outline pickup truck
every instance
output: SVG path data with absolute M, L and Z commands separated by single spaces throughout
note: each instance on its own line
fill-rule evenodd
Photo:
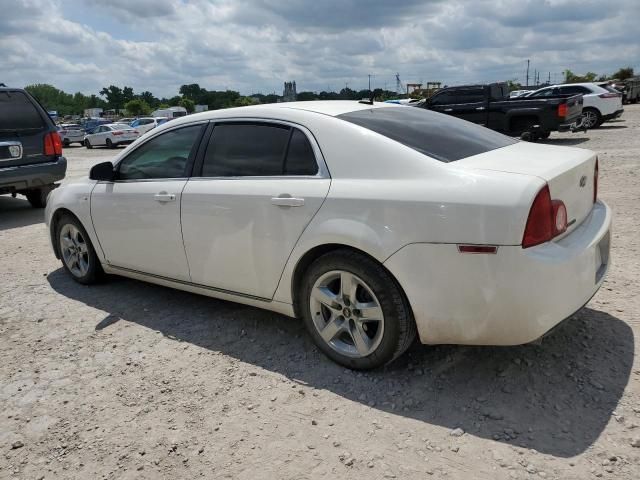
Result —
M 529 99 L 521 97 L 509 98 L 509 91 L 507 83 L 494 83 L 486 85 L 468 85 L 443 88 L 428 99 L 415 105 L 419 108 L 423 108 L 451 115 L 514 136 L 520 136 L 526 140 L 534 140 L 548 137 L 552 131 L 574 131 L 576 122 L 581 119 L 583 100 L 581 95 L 575 95 L 564 98 L 542 99 Z
M 5 87 L 0 84 L 0 194 L 23 194 L 34 208 L 45 208 L 48 193 L 57 186 L 56 182 L 65 178 L 67 163 L 62 154 L 62 143 L 57 128 L 45 110 L 28 92 L 22 89 Z

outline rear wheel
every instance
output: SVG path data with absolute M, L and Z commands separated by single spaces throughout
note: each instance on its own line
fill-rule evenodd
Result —
M 593 108 L 587 108 L 583 109 L 582 118 L 582 126 L 586 127 L 587 129 L 591 129 L 599 127 L 603 122 L 602 117 L 599 111 Z
M 387 364 L 402 354 L 416 338 L 416 327 L 410 308 L 400 288 L 386 269 L 370 258 L 347 250 L 340 250 L 323 255 L 310 266 L 305 276 L 300 302 L 304 321 L 315 343 L 326 355 L 339 364 L 352 369 L 371 369 Z
M 103 271 L 97 256 L 88 235 L 85 230 L 77 219 L 70 215 L 64 215 L 59 221 L 57 225 L 56 234 L 61 260 L 66 271 L 78 282 L 84 284 L 89 284 L 96 283 L 103 275 Z
M 538 138 L 541 139 L 545 139 L 549 138 L 551 132 L 548 131 L 538 132 Z
M 41 188 L 34 189 L 24 192 L 27 199 L 33 208 L 46 208 L 47 197 L 49 193 L 52 189 L 51 187 L 43 187 Z

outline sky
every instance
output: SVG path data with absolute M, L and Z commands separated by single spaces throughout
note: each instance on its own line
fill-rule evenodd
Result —
M 370 74 L 372 87 L 395 90 L 397 73 L 403 84 L 439 81 L 449 85 L 515 79 L 524 83 L 527 59 L 531 60 L 530 77 L 538 69 L 543 80 L 561 83 L 563 71 L 609 73 L 628 65 L 640 73 L 640 42 L 636 36 L 640 20 L 640 0 L 275 0 L 0 0 L 0 82 L 19 87 L 35 83 L 49 83 L 68 92 L 96 93 L 109 84 L 132 86 L 136 92 L 149 90 L 159 97 L 175 96 L 181 84 L 196 83 L 209 90 L 234 89 L 244 94 L 282 92 L 284 81 L 296 80 L 298 91 L 340 90 L 346 86 L 356 90 L 367 88 Z

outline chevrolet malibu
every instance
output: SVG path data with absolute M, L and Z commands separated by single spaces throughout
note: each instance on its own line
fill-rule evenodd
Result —
M 356 369 L 378 368 L 401 355 L 417 337 L 423 344 L 515 345 L 534 341 L 585 305 L 602 284 L 609 261 L 611 210 L 597 198 L 598 160 L 593 151 L 520 142 L 468 122 L 434 112 L 389 104 L 336 101 L 252 106 L 191 115 L 160 126 L 125 149 L 112 161 L 93 166 L 88 179 L 66 184 L 51 193 L 45 214 L 55 254 L 73 279 L 84 284 L 96 283 L 105 272 L 263 308 L 302 319 L 319 349 L 339 364 Z

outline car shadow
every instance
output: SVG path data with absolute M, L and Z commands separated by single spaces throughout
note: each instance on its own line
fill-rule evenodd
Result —
M 574 145 L 578 145 L 589 141 L 589 137 L 580 137 L 576 138 L 550 138 L 543 140 L 539 140 L 538 143 L 542 143 L 552 145 L 570 146 Z
M 625 129 L 629 127 L 625 125 L 600 125 L 602 126 L 598 127 L 599 130 L 618 129 Z
M 596 441 L 611 418 L 628 382 L 634 354 L 634 333 L 626 323 L 602 311 L 586 308 L 562 324 L 539 344 L 513 347 L 414 346 L 401 358 L 387 367 L 372 372 L 360 373 L 349 371 L 329 361 L 312 343 L 300 321 L 270 312 L 123 278 L 111 278 L 103 284 L 88 288 L 73 281 L 61 268 L 47 275 L 50 285 L 58 293 L 105 312 L 105 317 L 95 326 L 96 330 L 120 328 L 119 321 L 132 322 L 161 333 L 165 337 L 221 353 L 285 376 L 294 381 L 327 391 L 378 410 L 450 429 L 461 428 L 468 434 L 561 457 L 571 457 L 583 452 Z
M 9 195 L 0 195 L 0 231 L 27 226 L 38 223 L 44 222 L 44 209 L 34 209 L 24 197 L 18 197 L 14 198 Z

